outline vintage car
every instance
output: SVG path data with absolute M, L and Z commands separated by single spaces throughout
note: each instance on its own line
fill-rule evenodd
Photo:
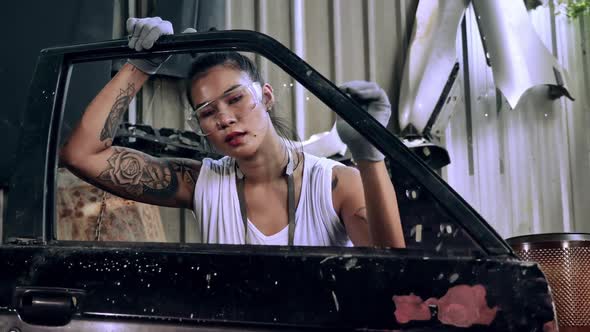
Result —
M 537 264 L 519 260 L 504 240 L 424 160 L 408 149 L 398 138 L 363 111 L 362 107 L 289 49 L 267 35 L 252 31 L 230 30 L 168 36 L 157 43 L 151 52 L 132 52 L 124 39 L 42 50 L 31 86 L 19 144 L 18 164 L 12 176 L 4 213 L 3 241 L 0 247 L 0 331 L 200 331 L 351 330 L 374 331 L 551 331 L 555 326 L 554 306 L 546 279 Z M 66 211 L 64 197 L 83 195 L 67 186 L 82 185 L 60 167 L 57 152 L 68 127 L 64 123 L 76 120 L 81 113 L 68 116 L 68 100 L 76 88 L 94 78 L 76 76 L 75 68 L 99 62 L 110 64 L 112 60 L 161 54 L 189 57 L 199 53 L 224 50 L 252 52 L 278 67 L 339 116 L 347 121 L 385 154 L 391 178 L 396 186 L 407 249 L 328 247 L 189 244 L 187 223 L 182 223 L 180 241 L 165 241 L 156 236 L 116 237 L 135 228 L 121 225 L 125 213 L 107 212 L 112 234 L 101 238 L 100 225 L 81 229 L 93 212 L 87 207 Z M 210 155 L 198 137 L 181 128 L 157 128 L 137 122 L 121 124 L 115 144 L 133 147 L 155 155 L 172 155 L 199 159 Z M 104 208 L 104 195 L 90 186 L 86 194 L 97 209 Z M 149 207 L 136 207 L 135 214 L 150 213 Z M 134 204 L 120 201 L 118 207 Z

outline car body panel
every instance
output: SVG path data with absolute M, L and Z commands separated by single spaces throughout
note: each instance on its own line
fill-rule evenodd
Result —
M 510 248 L 484 220 L 426 164 L 331 82 L 274 39 L 253 31 L 215 31 L 166 37 L 153 49 L 157 53 L 170 53 L 227 50 L 253 51 L 265 56 L 298 81 L 385 153 L 389 170 L 403 179 L 396 186 L 402 220 L 409 225 L 430 222 L 433 227 L 429 236 L 403 250 L 366 248 L 284 247 L 90 242 L 84 243 L 57 241 L 54 230 L 57 150 L 65 93 L 72 64 L 88 61 L 147 55 L 152 53 L 129 51 L 126 39 L 42 50 L 30 92 L 29 106 L 23 120 L 18 166 L 12 178 L 5 216 L 4 243 L 0 248 L 0 318 L 0 326 L 17 327 L 21 330 L 57 331 L 67 329 L 135 329 L 224 330 L 241 329 L 264 330 L 315 329 L 360 330 L 453 331 L 459 328 L 476 331 L 538 331 L 554 321 L 553 305 L 546 280 L 537 265 L 517 260 Z M 453 220 L 459 227 L 453 228 L 448 220 Z

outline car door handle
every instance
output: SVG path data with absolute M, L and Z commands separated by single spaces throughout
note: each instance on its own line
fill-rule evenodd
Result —
M 82 301 L 85 295 L 85 291 L 77 289 L 44 287 L 15 287 L 14 300 L 13 304 L 21 319 L 26 323 L 34 325 L 57 326 L 62 326 L 66 325 L 70 322 L 73 315 L 78 312 Z

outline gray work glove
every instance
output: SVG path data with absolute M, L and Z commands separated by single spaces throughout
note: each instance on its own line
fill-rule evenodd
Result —
M 361 81 L 351 81 L 343 84 L 340 88 L 361 104 L 366 111 L 384 126 L 387 126 L 391 113 L 391 106 L 385 91 L 377 84 L 373 82 Z M 359 133 L 341 118 L 338 118 L 336 126 L 338 134 L 343 142 L 348 146 L 355 161 L 363 160 L 374 161 L 380 161 L 384 160 L 384 155 L 369 142 Z
M 170 35 L 174 33 L 172 25 L 169 21 L 163 20 L 159 17 L 154 17 L 152 18 L 129 18 L 126 23 L 129 40 L 128 47 L 137 51 L 149 50 L 159 38 L 161 35 Z M 128 62 L 132 64 L 144 73 L 151 75 L 155 74 L 164 62 L 170 58 L 169 54 L 162 56 L 154 56 L 149 58 L 135 59 L 128 59 Z

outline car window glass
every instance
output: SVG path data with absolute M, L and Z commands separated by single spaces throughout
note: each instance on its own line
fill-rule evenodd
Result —
M 184 209 L 160 207 L 123 199 L 102 190 L 83 180 L 64 167 L 59 167 L 57 173 L 55 234 L 56 240 L 200 243 L 203 229 L 197 224 L 192 212 Z M 158 157 L 180 157 L 200 160 L 206 157 L 219 157 L 216 153 L 207 147 L 205 140 L 191 129 L 186 120 L 192 109 L 186 98 L 185 79 L 181 76 L 186 70 L 190 55 L 176 55 L 168 75 L 153 75 L 133 100 L 119 127 L 114 145 L 130 147 Z M 388 169 L 396 191 L 406 243 L 409 248 L 423 249 L 442 254 L 473 255 L 482 251 L 479 247 L 453 217 L 440 205 L 435 197 L 427 191 L 403 168 L 387 161 Z M 333 128 L 336 117 L 335 113 L 275 64 L 257 55 L 244 53 L 254 60 L 264 73 L 262 78 L 272 86 L 276 98 L 275 111 L 291 131 L 292 139 L 298 138 L 305 143 L 297 143 L 305 150 L 354 166 L 346 149 L 330 140 L 335 133 Z M 67 89 L 60 135 L 60 146 L 66 141 L 82 114 L 85 107 L 108 81 L 120 65 L 110 60 L 72 64 Z

